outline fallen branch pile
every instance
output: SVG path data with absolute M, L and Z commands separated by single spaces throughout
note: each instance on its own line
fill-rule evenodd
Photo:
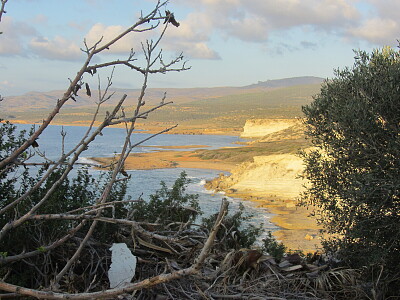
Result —
M 228 202 L 224 200 L 212 228 L 208 229 L 203 226 L 189 226 L 189 224 L 170 224 L 165 228 L 156 223 L 138 223 L 134 221 L 109 218 L 97 218 L 99 222 L 118 223 L 122 226 L 115 237 L 118 241 L 126 244 L 138 259 L 135 277 L 130 284 L 110 290 L 107 274 L 111 261 L 110 244 L 102 243 L 93 239 L 87 242 L 80 257 L 58 284 L 50 283 L 51 289 L 31 289 L 7 283 L 7 274 L 0 283 L 1 299 L 21 295 L 47 299 L 85 299 L 122 297 L 126 299 L 289 299 L 353 299 L 362 298 L 366 294 L 357 281 L 359 274 L 356 270 L 342 269 L 334 269 L 317 254 L 307 261 L 297 253 L 288 255 L 278 263 L 275 258 L 259 249 L 231 249 L 227 251 L 222 243 L 226 237 L 217 238 L 217 232 L 222 226 L 224 234 L 232 234 L 225 228 L 224 219 L 228 211 Z M 82 242 L 82 238 L 76 235 L 68 243 L 51 251 L 61 264 L 64 257 L 70 257 L 77 245 Z M 56 218 L 56 216 L 41 216 L 42 219 Z M 78 217 L 70 215 L 71 220 Z M 64 215 L 65 220 L 69 215 Z

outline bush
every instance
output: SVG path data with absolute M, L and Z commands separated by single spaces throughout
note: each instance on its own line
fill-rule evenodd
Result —
M 268 235 L 261 241 L 263 241 L 263 245 L 262 246 L 263 252 L 265 252 L 272 256 L 279 261 L 282 260 L 287 249 L 285 245 L 281 242 L 278 242 L 273 236 L 271 232 L 268 232 Z
M 336 71 L 336 77 L 324 83 L 319 94 L 315 97 L 314 102 L 303 108 L 306 118 L 307 134 L 315 147 L 311 151 L 303 153 L 306 165 L 304 176 L 309 182 L 308 188 L 302 198 L 304 204 L 315 205 L 317 218 L 330 238 L 324 242 L 326 250 L 335 252 L 346 263 L 354 267 L 380 265 L 392 275 L 400 272 L 400 107 L 400 53 L 390 48 L 385 48 L 368 53 L 361 51 L 357 51 L 354 67 Z
M 257 240 L 263 232 L 262 224 L 255 226 L 251 224 L 247 223 L 254 215 L 244 213 L 244 206 L 240 203 L 238 211 L 232 214 L 227 214 L 223 220 L 220 229 L 217 234 L 217 240 L 221 243 L 221 247 L 225 250 L 233 249 L 250 248 Z M 211 229 L 216 219 L 217 215 L 212 215 L 207 218 L 203 218 L 202 224 L 209 229 Z
M 190 194 L 186 194 L 186 187 L 190 182 L 185 172 L 183 171 L 170 189 L 166 186 L 165 182 L 161 182 L 161 188 L 154 194 L 150 195 L 150 200 L 147 202 L 142 200 L 142 201 L 135 203 L 131 207 L 133 219 L 137 221 L 144 221 L 152 223 L 159 223 L 165 225 L 172 223 L 176 223 L 174 227 L 179 227 L 181 223 L 193 222 L 201 212 L 198 200 L 198 195 Z

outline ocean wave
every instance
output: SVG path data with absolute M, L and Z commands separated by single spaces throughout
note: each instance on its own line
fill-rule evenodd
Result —
M 92 165 L 94 166 L 99 164 L 95 161 L 89 158 L 85 157 L 79 157 L 78 161 L 76 162 L 83 164 L 87 164 Z

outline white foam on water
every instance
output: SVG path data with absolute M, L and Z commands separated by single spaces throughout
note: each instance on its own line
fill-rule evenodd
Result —
M 78 161 L 76 162 L 84 164 L 98 165 L 98 162 L 95 161 L 89 158 L 85 157 L 79 157 Z

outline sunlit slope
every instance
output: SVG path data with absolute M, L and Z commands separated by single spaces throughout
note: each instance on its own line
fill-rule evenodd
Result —
M 195 133 L 215 133 L 219 130 L 235 134 L 241 131 L 247 119 L 268 118 L 293 118 L 301 116 L 301 106 L 311 102 L 313 95 L 317 94 L 320 89 L 320 84 L 311 84 L 269 89 L 225 89 L 224 93 L 229 91 L 234 94 L 218 96 L 210 96 L 210 89 L 206 89 L 203 98 L 197 88 L 196 97 L 189 97 L 182 99 L 171 105 L 166 106 L 151 114 L 147 120 L 139 120 L 138 128 L 154 130 L 158 127 L 163 127 L 174 124 L 180 124 L 180 129 Z M 31 106 L 22 105 L 8 109 L 7 103 L 3 103 L 0 118 L 12 120 L 22 120 L 28 123 L 40 123 L 48 114 L 53 106 L 49 105 L 36 109 Z M 57 124 L 86 125 L 90 122 L 96 107 L 93 99 L 91 104 L 85 100 L 85 105 L 77 107 L 70 106 L 63 108 L 55 120 Z M 133 112 L 135 99 L 131 99 L 124 108 L 127 114 Z M 103 118 L 107 110 L 111 110 L 111 106 L 105 106 L 100 109 L 99 120 Z M 154 100 L 148 102 L 142 109 L 149 109 L 154 106 Z M 28 97 L 25 101 L 29 103 Z M 173 101 L 172 97 L 168 99 Z
M 314 84 L 312 85 L 305 85 L 288 87 L 252 93 L 225 96 L 213 99 L 198 100 L 183 104 L 170 106 L 159 111 L 152 115 L 150 122 L 178 122 L 182 125 L 205 126 L 212 128 L 235 128 L 242 129 L 247 119 L 268 118 L 293 118 L 302 116 L 301 106 L 310 103 L 313 95 L 317 94 L 320 89 L 320 84 Z

